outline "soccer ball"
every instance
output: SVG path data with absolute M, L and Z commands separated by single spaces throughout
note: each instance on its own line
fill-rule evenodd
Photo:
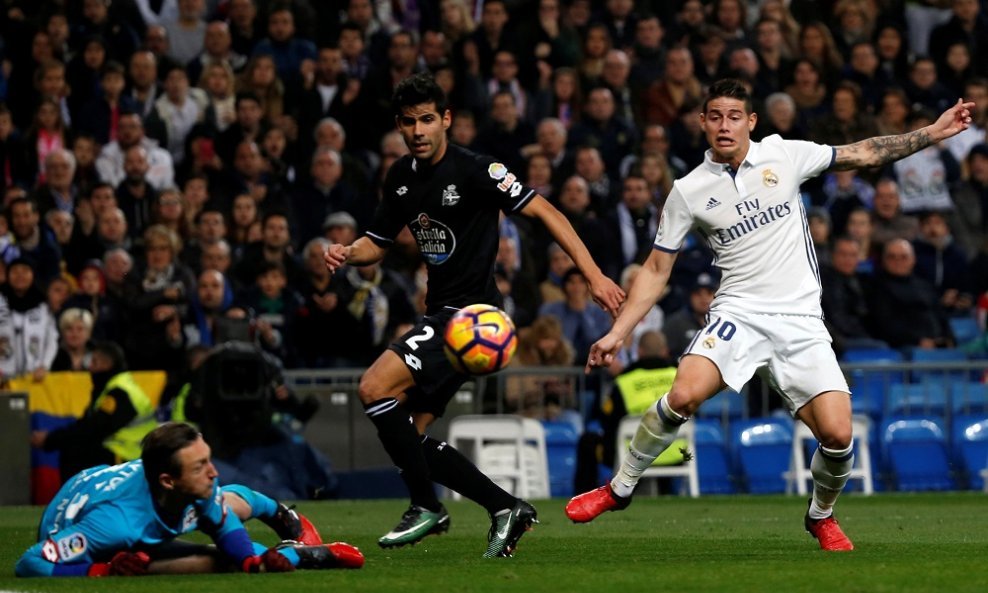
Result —
M 517 345 L 517 338 L 514 323 L 506 313 L 494 306 L 483 304 L 474 304 L 459 310 L 448 322 L 446 326 L 444 352 L 457 372 L 475 375 L 483 375 L 495 372 L 507 366 L 514 355 Z

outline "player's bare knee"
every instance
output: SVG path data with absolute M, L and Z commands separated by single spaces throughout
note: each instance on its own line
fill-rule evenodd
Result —
M 393 396 L 385 393 L 385 387 L 381 382 L 370 376 L 370 373 L 365 373 L 358 386 L 358 396 L 362 403 L 366 405 L 378 400 Z
M 687 389 L 674 385 L 666 397 L 670 408 L 677 413 L 686 418 L 692 417 L 700 405 L 702 399 L 697 397 Z
M 843 450 L 848 448 L 852 444 L 853 438 L 851 426 L 834 428 L 824 431 L 820 435 L 820 442 L 824 448 L 834 450 Z

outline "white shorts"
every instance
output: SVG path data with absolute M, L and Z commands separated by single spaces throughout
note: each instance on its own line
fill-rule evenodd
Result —
M 708 324 L 696 334 L 684 354 L 695 354 L 708 358 L 718 367 L 725 383 L 732 389 L 738 392 L 757 372 L 780 392 L 793 414 L 817 395 L 829 391 L 851 392 L 831 347 L 831 339 L 822 319 L 810 316 L 757 314 L 722 311 L 710 311 Z

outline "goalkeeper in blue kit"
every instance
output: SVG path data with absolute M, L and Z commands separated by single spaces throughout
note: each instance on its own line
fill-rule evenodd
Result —
M 80 472 L 63 486 L 41 516 L 37 543 L 30 547 L 16 564 L 16 576 L 136 576 L 150 574 L 238 571 L 249 572 L 289 572 L 297 569 L 360 568 L 365 560 L 358 548 L 342 542 L 324 544 L 312 524 L 298 513 L 262 494 L 240 485 L 220 487 L 208 446 L 194 426 L 174 422 L 161 425 L 148 434 L 143 443 L 141 459 L 113 466 L 98 466 Z M 283 542 L 272 549 L 251 541 L 242 522 L 255 517 L 273 528 Z M 197 529 L 212 538 L 213 546 L 173 540 Z

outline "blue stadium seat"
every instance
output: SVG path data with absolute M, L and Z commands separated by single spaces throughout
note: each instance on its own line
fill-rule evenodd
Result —
M 975 414 L 988 413 L 988 384 L 977 382 L 962 381 L 951 381 L 950 386 L 951 409 L 954 414 Z
M 952 441 L 955 454 L 964 475 L 964 486 L 976 490 L 982 490 L 984 485 L 984 479 L 981 475 L 980 471 L 988 467 L 988 415 L 964 415 L 954 417 L 952 424 Z
M 981 332 L 977 320 L 972 317 L 960 317 L 956 318 L 950 318 L 949 323 L 957 344 L 963 344 L 973 340 L 980 336 Z
M 696 458 L 701 494 L 731 494 L 737 491 L 731 475 L 729 459 L 726 448 L 722 429 L 719 421 L 711 419 L 695 419 L 695 436 Z
M 762 418 L 735 422 L 731 425 L 732 443 L 735 458 L 742 473 L 749 493 L 785 493 L 786 481 L 783 473 L 788 472 L 793 438 L 791 424 L 777 418 Z
M 743 416 L 745 411 L 745 396 L 728 389 L 721 392 L 704 402 L 699 408 L 696 414 L 697 417 L 702 418 L 720 419 L 723 424 Z
M 579 434 L 570 421 L 542 421 L 545 432 L 546 449 L 548 464 L 550 493 L 551 497 L 571 497 L 574 493 L 573 485 L 576 467 L 577 449 Z
M 922 384 L 895 384 L 890 387 L 887 415 L 915 416 L 943 416 L 947 408 L 947 390 L 941 382 L 928 381 Z
M 934 349 L 927 349 L 915 348 L 910 352 L 910 357 L 913 362 L 920 363 L 965 362 L 969 360 L 967 355 L 963 350 L 950 348 Z M 959 370 L 924 369 L 912 371 L 912 382 L 921 383 L 933 380 L 945 383 L 948 378 L 962 378 L 967 376 L 967 371 Z
M 885 405 L 885 397 L 891 385 L 902 383 L 905 379 L 905 373 L 901 371 L 885 371 L 852 369 L 849 375 L 849 382 L 852 393 L 852 409 L 854 413 L 867 415 L 874 420 L 879 420 L 884 413 Z M 847 350 L 842 357 L 842 361 L 849 364 L 862 363 L 889 363 L 898 364 L 904 362 L 904 357 L 901 352 L 887 348 L 876 348 L 874 349 L 855 349 Z
M 949 490 L 954 488 L 954 482 L 950 475 L 950 469 L 947 451 L 947 444 L 941 422 L 932 418 L 912 417 L 890 417 L 883 423 L 882 438 L 884 455 L 896 490 L 903 491 Z

